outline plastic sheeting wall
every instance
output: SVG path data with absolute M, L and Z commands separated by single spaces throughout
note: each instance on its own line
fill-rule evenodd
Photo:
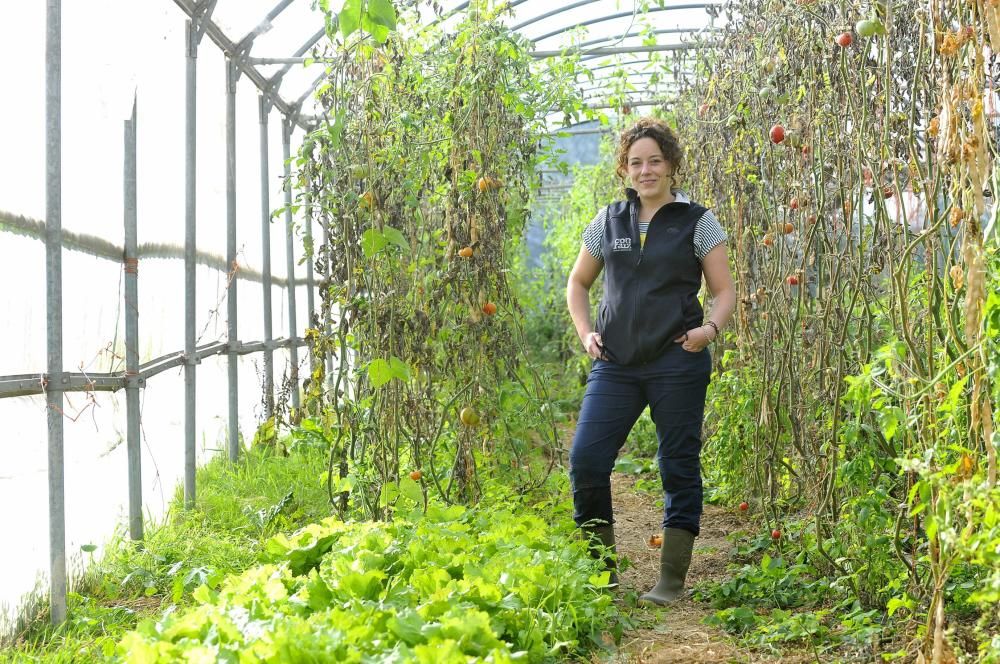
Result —
M 184 246 L 185 14 L 172 3 L 111 0 L 100 3 L 63 3 L 63 228 L 123 245 L 123 127 L 135 95 L 138 100 L 138 243 L 158 242 Z M 44 219 L 45 163 L 44 59 L 45 2 L 5 4 L 0 29 L 0 57 L 4 63 L 6 93 L 0 107 L 0 209 L 35 219 Z M 0 399 L 0 505 L 0 534 L 0 604 L 13 605 L 48 569 L 45 402 L 42 396 Z M 67 392 L 65 420 L 67 554 L 79 556 L 82 544 L 100 544 L 127 519 L 124 392 L 87 394 Z M 71 251 L 63 251 L 65 371 L 123 371 L 124 365 L 123 273 L 121 264 Z M 0 375 L 44 372 L 46 365 L 45 245 L 41 241 L 0 231 Z M 198 57 L 198 247 L 205 252 L 226 255 L 225 62 L 216 46 L 204 38 Z M 142 395 L 142 457 L 144 506 L 150 518 L 161 516 L 183 471 L 183 368 L 152 377 Z M 140 362 L 184 349 L 184 282 L 182 261 L 151 259 L 139 263 Z M 241 265 L 261 270 L 261 231 L 258 92 L 244 77 L 237 88 L 237 223 Z M 226 447 L 226 358 L 213 357 L 198 366 L 199 461 Z M 197 298 L 199 344 L 226 340 L 226 273 L 199 266 Z M 254 354 L 240 359 L 240 430 L 249 440 L 261 418 L 262 355 Z M 263 338 L 261 283 L 239 282 L 239 339 L 252 342 Z M 283 205 L 281 115 L 270 113 L 270 203 L 272 210 Z M 272 271 L 276 279 L 285 277 L 284 221 L 280 216 L 271 226 Z M 273 288 L 275 338 L 288 336 L 287 292 Z M 305 287 L 297 288 L 298 312 L 297 333 L 301 336 L 308 320 Z M 275 352 L 275 381 L 288 372 L 286 352 Z M 323 27 L 319 14 L 304 35 Z M 292 138 L 293 152 L 302 137 L 299 131 Z

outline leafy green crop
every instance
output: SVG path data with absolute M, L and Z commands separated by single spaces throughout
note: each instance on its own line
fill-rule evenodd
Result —
M 532 514 L 432 506 L 425 515 L 401 518 L 392 523 L 346 523 L 331 518 L 304 528 L 291 537 L 277 535 L 267 543 L 264 555 L 267 563 L 226 579 L 217 591 L 205 585 L 194 592 L 198 606 L 142 623 L 118 643 L 118 661 L 149 663 L 173 661 L 240 662 L 372 661 L 467 662 L 541 661 L 590 647 L 606 631 L 620 630 L 624 624 L 609 595 L 601 591 L 608 577 L 588 555 L 582 542 L 572 536 L 572 523 L 552 526 Z

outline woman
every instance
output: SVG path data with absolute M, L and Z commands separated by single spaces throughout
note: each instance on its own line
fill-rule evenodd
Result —
M 707 348 L 729 321 L 737 300 L 726 251 L 726 236 L 715 216 L 676 188 L 684 157 L 675 135 L 664 121 L 645 117 L 621 134 L 617 152 L 617 174 L 630 180 L 625 199 L 602 209 L 583 232 L 583 245 L 567 282 L 567 305 L 580 340 L 593 361 L 570 455 L 570 468 L 576 520 L 590 540 L 594 557 L 615 549 L 610 479 L 616 456 L 642 411 L 648 406 L 657 431 L 659 468 L 665 500 L 659 583 L 639 601 L 663 605 L 681 596 L 699 526 L 703 500 L 700 468 L 701 428 L 712 359 Z M 589 290 L 603 268 L 605 289 L 595 327 L 591 324 Z M 703 275 L 714 298 L 711 317 L 706 320 L 698 297 Z M 613 556 L 607 562 L 614 584 L 618 584 Z

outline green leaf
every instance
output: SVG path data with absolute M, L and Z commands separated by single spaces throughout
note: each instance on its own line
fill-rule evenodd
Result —
M 410 369 L 408 365 L 398 358 L 394 356 L 390 358 L 390 371 L 391 377 L 396 378 L 403 382 L 407 382 L 410 377 Z
M 890 617 L 900 608 L 904 608 L 911 611 L 915 604 L 914 600 L 905 595 L 902 597 L 894 597 L 889 600 L 887 604 L 887 612 Z
M 418 483 L 414 480 L 408 477 L 405 477 L 399 481 L 399 492 L 405 497 L 418 504 L 423 503 L 423 493 Z
M 386 226 L 383 232 L 384 238 L 388 243 L 396 246 L 405 251 L 409 251 L 410 247 L 409 243 L 406 239 L 402 232 L 395 228 Z
M 386 247 L 387 243 L 386 238 L 383 234 L 376 229 L 372 228 L 365 231 L 362 236 L 362 250 L 366 258 L 370 258 Z
M 877 411 L 880 427 L 884 436 L 887 441 L 891 442 L 896 434 L 899 422 L 898 416 L 893 407 L 889 409 Z
M 425 623 L 423 619 L 415 609 L 409 609 L 390 618 L 387 624 L 388 630 L 398 637 L 402 641 L 411 646 L 419 643 L 423 643 L 425 639 L 422 634 L 422 629 Z
M 368 19 L 373 23 L 385 27 L 390 31 L 396 29 L 397 21 L 397 16 L 391 0 L 369 0 L 366 12 Z
M 591 575 L 588 580 L 590 584 L 595 587 L 604 587 L 609 585 L 610 579 L 610 572 L 605 571 L 594 575 Z
M 393 377 L 390 363 L 384 359 L 379 358 L 372 361 L 368 367 L 368 375 L 373 387 L 377 388 L 382 386 L 389 382 Z
M 391 0 L 369 0 L 361 18 L 361 26 L 365 31 L 369 32 L 378 43 L 385 43 L 391 31 L 396 28 L 396 13 Z
M 338 16 L 339 24 L 341 33 L 345 40 L 361 26 L 363 10 L 362 0 L 346 0 Z
M 383 26 L 374 23 L 369 20 L 366 15 L 363 19 L 362 24 L 365 30 L 368 31 L 379 44 L 383 44 L 387 41 L 390 31 Z
M 309 579 L 305 586 L 308 599 L 307 604 L 315 611 L 321 611 L 329 608 L 332 602 L 333 597 L 329 587 L 314 569 L 309 572 Z
M 926 523 L 925 532 L 928 540 L 934 540 L 937 534 L 939 529 L 938 520 L 935 518 L 929 518 Z
M 81 550 L 86 553 L 92 553 L 97 550 L 97 546 L 92 544 L 85 544 L 81 546 Z
M 626 474 L 641 474 L 644 470 L 644 464 L 633 457 L 628 455 L 623 455 L 616 460 L 614 467 L 615 472 Z
M 344 477 L 334 477 L 331 483 L 333 494 L 352 491 L 356 483 L 356 478 L 353 474 L 349 474 Z M 322 476 L 323 482 L 325 484 L 327 480 L 327 474 L 325 471 Z
M 389 506 L 400 494 L 400 487 L 392 483 L 383 484 L 380 493 L 379 504 L 381 506 Z

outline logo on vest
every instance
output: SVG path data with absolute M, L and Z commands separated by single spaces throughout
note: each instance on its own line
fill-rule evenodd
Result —
M 632 251 L 632 240 L 629 236 L 625 238 L 618 238 L 614 239 L 613 250 L 614 252 L 627 251 Z

